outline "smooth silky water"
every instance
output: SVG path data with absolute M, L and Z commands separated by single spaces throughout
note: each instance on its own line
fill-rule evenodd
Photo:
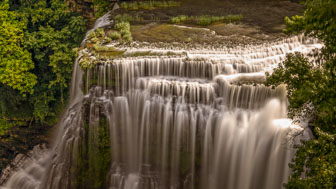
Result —
M 3 187 L 17 189 L 45 189 L 90 188 L 131 189 L 173 189 L 177 188 L 200 189 L 269 189 L 282 188 L 290 173 L 288 165 L 294 155 L 292 136 L 299 132 L 304 131 L 302 127 L 293 124 L 286 118 L 287 110 L 287 103 L 285 86 L 280 86 L 274 89 L 264 86 L 265 71 L 271 71 L 277 64 L 285 59 L 286 53 L 298 51 L 306 54 L 322 46 L 314 40 L 298 36 L 262 45 L 231 48 L 185 50 L 182 55 L 134 57 L 101 60 L 101 63 L 83 73 L 78 64 L 79 56 L 74 68 L 69 108 L 60 125 L 58 135 L 54 140 L 54 147 L 40 157 L 35 159 L 13 175 Z M 106 16 L 97 21 L 96 26 L 101 27 L 109 23 Z M 295 139 L 297 140 L 309 137 L 306 131 Z M 149 49 L 164 52 L 164 49 Z

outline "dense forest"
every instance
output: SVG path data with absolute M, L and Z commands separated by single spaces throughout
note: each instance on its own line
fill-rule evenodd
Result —
M 1 21 L 2 25 L 1 30 L 1 83 L 1 124 L 2 122 L 1 132 L 12 125 L 32 123 L 33 124 L 52 124 L 66 102 L 68 94 L 69 82 L 71 78 L 72 67 L 75 54 L 73 48 L 78 47 L 86 29 L 85 20 L 80 16 L 70 11 L 66 4 L 62 1 L 3 1 L 1 4 Z
M 38 128 L 49 128 L 56 124 L 68 101 L 70 80 L 76 53 L 86 32 L 90 26 L 80 13 L 70 9 L 69 2 L 62 0 L 1 0 L 0 7 L 0 133 L 0 169 L 6 166 L 8 162 L 8 152 L 12 156 L 17 155 L 9 145 L 16 145 L 10 141 L 20 137 L 20 129 L 31 130 Z M 287 87 L 289 106 L 289 117 L 295 119 L 309 119 L 309 127 L 312 131 L 315 138 L 298 145 L 295 158 L 290 165 L 293 172 L 285 188 L 335 188 L 336 178 L 336 18 L 336 0 L 305 0 L 305 12 L 301 16 L 287 17 L 285 20 L 287 28 L 283 31 L 288 34 L 299 34 L 303 32 L 306 36 L 316 37 L 324 43 L 322 50 L 307 58 L 301 54 L 288 54 L 286 60 L 279 65 L 272 75 L 267 75 L 266 85 L 275 86 L 285 83 Z M 96 19 L 111 9 L 111 2 L 107 0 L 93 0 Z
M 69 92 L 69 86 L 75 54 L 74 48 L 79 46 L 86 29 L 86 23 L 84 19 L 76 13 L 69 10 L 68 4 L 61 0 L 51 1 L 46 0 L 22 1 L 13 1 L 3 0 L 0 5 L 1 32 L 0 41 L 1 45 L 0 82 L 0 133 L 3 137 L 1 140 L 2 147 L 0 151 L 3 159 L 1 163 L 1 167 L 5 166 L 7 158 L 12 158 L 17 153 L 23 152 L 29 149 L 25 143 L 30 143 L 29 140 L 34 141 L 34 135 L 55 124 L 59 116 L 66 104 Z

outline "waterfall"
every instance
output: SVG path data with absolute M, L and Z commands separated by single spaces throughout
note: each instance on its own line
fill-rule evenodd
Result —
M 200 188 L 204 189 L 235 188 L 244 189 L 281 188 L 288 179 L 290 172 L 288 165 L 294 155 L 292 136 L 302 132 L 304 128 L 294 124 L 287 118 L 287 103 L 285 86 L 280 86 L 274 89 L 264 86 L 265 71 L 271 71 L 277 64 L 285 59 L 286 53 L 298 51 L 306 54 L 321 46 L 315 41 L 299 35 L 287 39 L 262 45 L 219 49 L 187 49 L 179 55 L 124 57 L 116 59 L 103 59 L 94 67 L 83 72 L 78 65 L 79 57 L 74 67 L 70 103 L 66 114 L 60 123 L 58 135 L 54 140 L 54 147 L 47 152 L 35 159 L 13 175 L 3 187 L 8 188 L 33 189 L 88 188 L 131 189 L 177 189 L 181 188 L 192 189 Z M 100 27 L 108 20 L 106 16 L 95 24 Z M 309 136 L 305 131 L 295 139 L 298 140 Z M 134 49 L 130 46 L 129 51 L 143 51 L 148 49 Z M 163 49 L 149 49 L 153 51 L 166 51 Z

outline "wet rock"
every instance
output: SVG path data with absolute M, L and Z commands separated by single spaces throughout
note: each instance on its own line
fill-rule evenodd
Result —
M 47 148 L 46 144 L 41 144 L 34 146 L 34 148 L 26 154 L 21 153 L 16 155 L 15 157 L 7 167 L 3 169 L 0 175 L 0 185 L 4 184 L 10 177 L 13 173 L 15 173 L 18 169 L 23 168 L 24 168 L 27 163 L 28 162 L 38 155 L 44 152 Z

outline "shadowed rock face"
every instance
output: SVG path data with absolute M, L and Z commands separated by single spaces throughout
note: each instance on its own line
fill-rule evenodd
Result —
M 40 158 L 39 156 L 43 155 L 46 151 L 47 149 L 46 144 L 39 144 L 35 146 L 34 145 L 33 149 L 25 153 L 24 152 L 17 154 L 10 164 L 9 164 L 1 171 L 0 178 L 0 185 L 2 185 L 9 179 L 11 175 L 20 169 L 25 168 L 30 162 L 34 161 L 34 158 Z
M 1 176 L 0 182 L 0 186 L 7 179 L 8 173 L 12 173 L 13 170 L 9 168 L 16 167 L 21 167 L 17 165 L 21 165 L 20 161 L 18 161 L 18 155 L 22 157 L 27 157 L 29 153 L 36 145 L 40 145 L 48 143 L 48 138 L 47 133 L 48 127 L 46 126 L 33 125 L 30 127 L 23 127 L 17 126 L 12 128 L 8 134 L 4 136 L 0 136 L 0 178 Z M 6 174 L 7 176 L 2 175 Z M 7 169 L 6 171 L 3 169 Z

